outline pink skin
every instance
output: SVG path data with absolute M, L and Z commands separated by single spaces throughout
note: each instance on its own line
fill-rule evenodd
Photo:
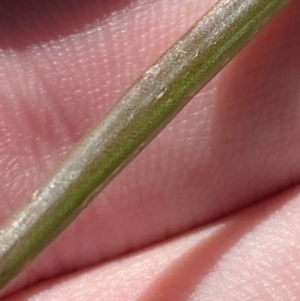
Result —
M 270 25 L 194 99 L 187 107 L 157 138 L 82 214 L 35 262 L 6 292 L 14 295 L 2 299 L 6 301 L 43 300 L 137 300 L 141 301 L 174 300 L 293 300 L 299 296 L 300 212 L 300 189 L 296 185 L 300 179 L 300 144 L 298 140 L 300 129 L 300 85 L 299 0 L 294 0 L 284 12 Z M 216 1 L 178 0 L 127 0 L 103 1 L 69 0 L 64 1 L 2 0 L 0 6 L 0 167 L 2 201 L 0 207 L 0 220 L 4 221 L 39 185 L 80 138 L 113 104 L 136 78 L 203 13 Z M 262 203 L 243 208 L 258 201 Z M 291 189 L 277 196 L 279 191 Z

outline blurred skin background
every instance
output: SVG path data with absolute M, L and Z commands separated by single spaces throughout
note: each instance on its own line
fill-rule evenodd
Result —
M 300 278 L 300 190 L 298 186 L 300 178 L 300 29 L 300 1 L 295 0 L 201 92 L 132 164 L 110 184 L 80 216 L 10 287 L 3 301 L 90 300 L 187 301 L 202 300 L 300 300 L 299 282 Z M 89 128 L 97 122 L 137 78 L 204 13 L 217 1 L 177 0 L 67 0 L 63 1 L 21 0 L 0 0 L 0 179 L 1 185 L 0 222 L 4 221 L 42 182 Z

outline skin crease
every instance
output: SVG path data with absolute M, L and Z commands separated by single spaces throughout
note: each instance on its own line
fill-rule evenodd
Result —
M 246 300 L 297 300 L 299 275 L 297 265 L 299 250 L 299 199 L 297 186 L 300 176 L 300 144 L 296 138 L 300 129 L 298 102 L 300 98 L 299 77 L 300 70 L 299 17 L 300 2 L 296 0 L 206 87 L 168 127 L 86 210 L 66 232 L 59 237 L 13 285 L 8 292 L 17 292 L 9 300 Z M 214 2 L 189 0 L 184 2 L 171 0 L 133 1 L 85 1 L 81 0 L 53 1 L 49 8 L 39 0 L 13 1 L 3 0 L 0 4 L 1 23 L 0 44 L 0 161 L 2 196 L 0 207 L 0 220 L 4 221 L 44 179 L 87 130 L 97 121 L 128 87 L 155 59 L 199 18 Z M 221 217 L 294 186 L 291 190 L 217 221 Z M 52 279 L 22 292 L 16 291 L 48 278 Z M 118 257 L 131 251 L 136 252 L 126 257 Z M 68 276 L 57 277 L 70 272 L 74 272 Z M 216 222 L 201 226 L 212 220 Z

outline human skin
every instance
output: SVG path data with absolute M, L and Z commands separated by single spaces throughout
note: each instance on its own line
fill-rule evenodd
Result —
M 9 300 L 74 300 L 218 300 L 284 300 L 299 296 L 298 283 L 299 201 L 297 184 L 300 177 L 300 144 L 297 140 L 300 124 L 298 115 L 300 59 L 298 32 L 300 25 L 298 14 L 300 3 L 296 0 L 270 25 L 223 71 L 215 78 L 128 168 L 94 201 L 71 227 L 57 239 L 9 290 L 17 293 Z M 130 1 L 101 1 L 101 4 L 91 1 L 52 1 L 53 6 L 42 5 L 36 0 L 11 2 L 5 0 L 0 3 L 1 22 L 0 57 L 0 114 L 2 139 L 0 143 L 2 200 L 0 207 L 1 221 L 5 220 L 54 168 L 87 130 L 106 112 L 133 81 L 202 14 L 212 5 L 213 1 L 178 0 Z M 15 292 L 34 284 L 28 291 Z M 41 280 L 49 278 L 53 280 L 38 284 Z

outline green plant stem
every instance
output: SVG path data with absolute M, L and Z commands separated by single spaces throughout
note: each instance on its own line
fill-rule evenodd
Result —
M 0 288 L 2 289 L 60 233 L 64 230 L 111 179 L 147 145 L 186 104 L 189 100 L 239 52 L 269 20 L 287 4 L 290 0 L 222 0 L 197 22 L 194 27 L 148 70 L 128 91 L 105 117 L 79 144 L 70 156 L 65 160 L 48 181 L 34 193 L 28 203 L 5 224 L 0 231 Z

